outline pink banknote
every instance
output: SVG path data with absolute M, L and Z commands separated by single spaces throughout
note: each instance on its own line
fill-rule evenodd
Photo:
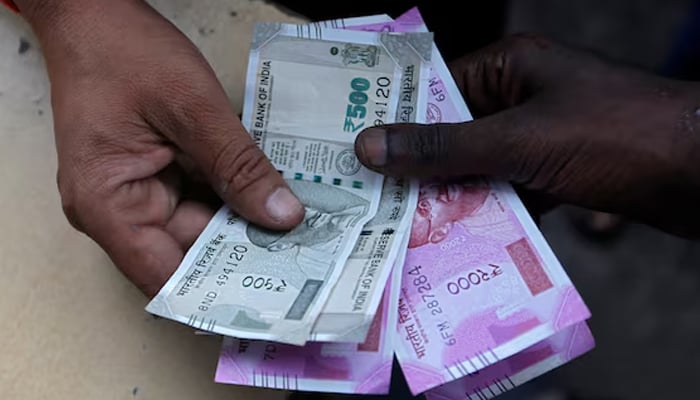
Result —
M 421 187 L 418 209 L 414 217 L 403 276 L 399 306 L 399 320 L 396 353 L 411 391 L 416 394 L 491 366 L 589 317 L 590 313 L 516 194 L 510 185 L 483 179 L 450 184 L 425 183 Z M 428 111 L 429 122 L 458 122 L 472 120 L 471 115 L 443 59 L 434 47 Z M 397 23 L 381 23 L 370 26 L 392 31 L 427 31 L 419 11 L 415 8 L 397 19 Z
M 428 400 L 480 400 L 489 399 L 506 392 L 526 382 L 566 363 L 594 348 L 594 340 L 591 332 L 585 322 L 581 322 L 566 329 L 549 338 L 489 367 L 429 391 L 425 394 Z
M 588 318 L 591 314 L 516 196 L 503 185 L 481 180 L 451 185 L 426 185 L 422 187 L 403 271 L 399 309 L 397 355 L 412 392 L 418 393 L 490 366 L 570 326 Z
M 400 257 L 389 281 L 385 290 L 380 306 L 364 343 L 330 343 L 310 342 L 302 347 L 266 341 L 256 341 L 225 338 L 214 381 L 222 383 L 290 390 L 367 394 L 385 394 L 389 392 L 393 357 L 393 348 L 395 337 L 389 330 L 396 326 L 399 283 L 402 257 Z

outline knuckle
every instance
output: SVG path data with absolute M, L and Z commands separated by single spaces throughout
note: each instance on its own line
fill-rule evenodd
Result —
M 224 194 L 231 193 L 238 193 L 246 191 L 252 185 L 265 177 L 269 172 L 267 159 L 262 151 L 253 143 L 249 143 L 241 145 L 234 140 L 231 140 L 224 146 L 219 149 L 214 159 L 214 174 L 224 181 L 225 189 L 223 190 Z

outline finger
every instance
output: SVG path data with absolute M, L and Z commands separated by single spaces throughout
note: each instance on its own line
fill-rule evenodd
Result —
M 76 220 L 84 222 L 81 226 L 82 230 L 103 248 L 117 267 L 121 270 L 123 274 L 148 296 L 153 296 L 177 268 L 184 254 L 183 247 L 170 233 L 166 232 L 161 221 L 173 214 L 171 207 L 168 193 L 170 189 L 158 184 L 160 193 L 156 193 L 154 185 L 142 185 L 140 190 L 136 185 L 126 191 L 132 194 L 126 202 L 122 201 L 115 202 L 98 196 L 84 196 L 77 202 L 79 213 Z M 140 201 L 146 195 L 155 201 Z M 158 203 L 162 205 L 157 207 L 154 203 Z
M 160 289 L 174 272 L 184 256 L 184 252 L 179 242 L 161 227 L 144 225 L 115 225 L 110 231 L 110 239 L 101 243 L 114 263 L 118 266 L 122 273 L 150 298 L 156 295 Z
M 476 118 L 489 115 L 522 103 L 539 91 L 544 89 L 547 83 L 558 77 L 553 64 L 560 64 L 551 56 L 559 51 L 558 46 L 542 36 L 530 34 L 518 34 L 465 56 L 451 63 L 450 68 L 456 82 Z
M 96 240 L 105 250 L 124 275 L 149 297 L 154 296 L 174 272 L 182 260 L 186 251 L 202 231 L 212 217 L 212 211 L 205 205 L 186 200 L 178 203 L 166 224 L 131 223 L 129 217 L 103 210 L 87 209 L 88 215 L 99 215 L 99 220 L 88 226 L 88 234 Z
M 107 197 L 87 194 L 80 199 L 79 206 L 81 220 L 85 221 L 85 232 L 103 248 L 123 274 L 148 296 L 153 296 L 172 274 L 179 264 L 184 254 L 183 245 L 166 229 L 181 204 L 177 188 L 181 184 L 176 172 L 171 167 L 158 172 L 157 177 L 127 183 Z
M 471 122 L 451 124 L 434 124 L 430 125 L 408 124 L 387 125 L 380 128 L 370 128 L 360 133 L 355 144 L 356 153 L 360 161 L 369 168 L 384 174 L 395 176 L 413 176 L 425 178 L 448 178 L 469 175 L 487 175 L 518 182 L 527 181 L 537 169 L 537 162 L 541 160 L 542 153 L 547 151 L 545 145 L 536 132 L 541 128 L 532 117 L 528 116 L 527 109 L 516 108 Z
M 191 246 L 199 235 L 204 229 L 213 216 L 212 210 L 204 204 L 197 202 L 185 200 L 181 202 L 175 210 L 170 220 L 165 227 L 165 231 L 171 235 L 185 251 Z
M 176 93 L 159 97 L 169 101 L 160 105 L 156 121 L 159 129 L 178 145 L 205 174 L 216 191 L 230 207 L 252 222 L 273 229 L 289 229 L 298 224 L 304 216 L 303 207 L 265 155 L 253 141 L 229 107 L 228 101 L 223 91 L 216 81 L 207 77 L 206 79 L 191 79 L 199 83 L 197 87 L 182 83 L 166 89 Z

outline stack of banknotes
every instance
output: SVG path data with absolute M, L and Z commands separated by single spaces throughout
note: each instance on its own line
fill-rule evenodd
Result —
M 225 336 L 216 374 L 216 382 L 292 390 L 384 395 L 389 390 L 394 354 L 413 394 L 426 392 L 428 399 L 482 399 L 495 397 L 592 349 L 595 342 L 585 322 L 591 314 L 510 185 L 481 178 L 448 184 L 386 178 L 361 166 L 354 153 L 354 139 L 364 128 L 399 122 L 435 123 L 468 121 L 472 117 L 417 8 L 395 19 L 383 15 L 298 25 L 263 23 L 256 25 L 251 46 L 242 122 L 306 207 L 304 223 L 289 232 L 270 231 L 251 224 L 227 208 L 220 209 L 187 254 L 176 272 L 147 307 L 150 313 L 187 324 L 201 331 Z

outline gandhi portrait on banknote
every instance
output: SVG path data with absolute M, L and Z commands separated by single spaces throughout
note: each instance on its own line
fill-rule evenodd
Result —
M 439 243 L 448 235 L 454 225 L 477 215 L 485 204 L 491 191 L 489 184 L 485 180 L 478 179 L 452 184 L 431 184 L 423 185 L 420 190 L 417 210 L 414 216 L 408 248 L 414 248 L 430 243 Z
M 323 279 L 334 258 L 335 253 L 338 249 L 338 241 L 343 233 L 353 227 L 369 210 L 369 201 L 348 191 L 331 185 L 299 180 L 289 180 L 288 184 L 305 207 L 306 213 L 303 222 L 289 232 L 270 231 L 249 223 L 245 233 L 252 244 L 272 254 L 275 258 L 285 253 L 290 261 L 284 265 L 294 265 L 299 267 L 307 278 Z

